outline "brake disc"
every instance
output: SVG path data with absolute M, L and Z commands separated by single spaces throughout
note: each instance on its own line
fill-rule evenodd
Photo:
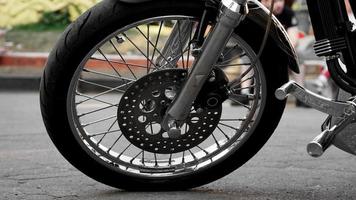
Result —
M 208 138 L 215 129 L 219 122 L 222 109 L 221 105 L 211 108 L 199 109 L 198 113 L 192 106 L 191 112 L 181 128 L 182 132 L 180 136 L 174 138 L 170 138 L 167 132 L 160 125 L 167 110 L 177 93 L 180 89 L 187 76 L 187 70 L 181 69 L 168 69 L 151 73 L 135 82 L 123 95 L 119 104 L 118 113 L 118 121 L 121 131 L 128 141 L 142 150 L 154 153 L 169 154 L 185 151 L 198 145 Z

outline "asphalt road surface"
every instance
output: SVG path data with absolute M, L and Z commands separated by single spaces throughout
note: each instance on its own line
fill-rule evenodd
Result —
M 329 149 L 325 155 L 318 159 L 312 158 L 307 155 L 305 149 L 307 143 L 319 133 L 321 123 L 326 116 L 314 110 L 288 107 L 278 128 L 273 136 L 259 153 L 245 165 L 228 176 L 210 184 L 192 190 L 179 192 L 127 192 L 106 186 L 87 177 L 68 164 L 57 151 L 47 135 L 40 115 L 38 97 L 36 93 L 3 93 L 0 96 L 0 200 L 15 199 L 32 199 L 36 200 L 45 199 L 83 199 L 87 200 L 98 199 L 102 200 L 111 199 L 123 199 L 127 200 L 134 199 L 156 200 L 185 199 L 203 200 L 216 199 L 331 199 L 356 199 L 356 158 L 333 147 Z

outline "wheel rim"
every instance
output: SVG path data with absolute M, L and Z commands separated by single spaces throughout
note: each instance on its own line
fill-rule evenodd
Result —
M 239 105 L 238 107 L 230 107 L 228 103 L 224 103 L 220 121 L 213 133 L 205 140 L 198 145 L 182 152 L 169 154 L 159 154 L 144 151 L 133 145 L 123 136 L 118 125 L 117 112 L 120 100 L 124 92 L 139 79 L 152 72 L 163 69 L 155 66 L 155 60 L 162 54 L 160 50 L 172 30 L 172 25 L 185 20 L 195 22 L 195 18 L 184 16 L 163 16 L 138 22 L 125 27 L 109 36 L 94 48 L 83 61 L 73 77 L 70 86 L 67 106 L 69 121 L 73 132 L 78 141 L 91 157 L 121 172 L 137 176 L 162 177 L 173 177 L 195 172 L 213 166 L 227 157 L 240 148 L 253 132 L 261 116 L 265 103 L 266 95 L 265 80 L 262 68 L 259 62 L 254 66 L 249 66 L 256 56 L 250 47 L 239 37 L 235 35 L 231 38 L 224 52 L 224 58 L 216 66 L 224 69 L 224 73 L 235 72 L 241 74 L 237 78 L 232 74 L 229 100 Z M 178 64 L 178 68 L 188 69 L 191 65 L 193 56 L 189 41 L 182 51 Z M 249 89 L 249 94 L 241 95 L 242 89 Z M 194 32 L 194 28 L 190 29 L 190 42 Z M 240 102 L 241 98 L 248 99 L 248 103 Z M 251 82 L 249 86 L 243 86 L 245 82 Z M 235 111 L 231 116 L 231 109 Z

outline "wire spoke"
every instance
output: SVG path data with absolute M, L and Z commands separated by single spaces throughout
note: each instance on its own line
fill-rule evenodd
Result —
M 108 134 L 112 133 L 121 132 L 121 130 L 115 130 L 111 131 L 108 131 L 91 134 L 89 134 L 87 135 L 91 138 L 92 137 L 100 136 L 101 135 Z
M 160 38 L 163 25 L 163 20 L 162 22 L 161 20 L 159 29 L 158 33 L 154 47 L 152 55 L 151 60 L 153 60 L 155 56 L 158 44 Z M 147 71 L 147 75 L 150 71 L 150 68 L 148 68 Z M 151 63 L 150 67 L 151 67 L 152 63 Z
M 193 154 L 191 150 L 188 150 L 189 152 L 192 156 L 195 162 L 198 162 L 198 160 L 196 156 L 195 157 L 194 152 Z
M 145 166 L 145 155 L 144 151 L 142 152 L 141 161 L 142 165 Z
M 246 56 L 246 53 L 242 53 L 242 54 L 235 56 L 227 60 L 222 60 L 224 61 L 218 64 L 221 65 L 227 64 L 237 59 L 238 58 Z
M 220 119 L 220 121 L 230 122 L 234 122 L 235 120 L 235 122 L 238 121 L 245 121 L 245 119 L 241 118 L 239 119 Z
M 161 51 L 157 49 L 153 43 L 148 39 L 150 38 L 146 38 L 148 37 L 143 33 L 139 27 L 136 27 L 136 28 L 141 35 L 146 39 L 148 44 L 147 44 L 149 48 L 149 44 L 150 45 L 154 48 L 155 48 L 156 51 L 165 61 L 166 62 L 168 63 L 169 62 L 167 58 L 163 55 Z M 155 64 L 152 62 L 151 60 L 151 64 Z M 145 58 L 149 59 L 148 56 Z
M 107 151 L 108 152 L 110 152 L 112 149 L 117 143 L 121 138 L 123 135 L 124 134 L 120 134 L 119 136 L 111 146 Z
M 230 100 L 234 102 L 235 103 L 240 104 L 238 105 L 242 106 L 247 109 L 250 110 L 252 109 L 251 106 L 246 105 L 239 101 L 230 96 L 229 99 Z
M 114 88 L 100 84 L 94 82 L 81 79 L 79 79 L 80 82 L 95 86 L 111 90 L 112 89 L 114 89 L 113 91 L 118 91 L 116 92 L 124 93 L 125 91 L 123 90 L 115 89 Z
M 231 48 L 226 52 L 222 55 L 225 57 L 234 50 L 235 50 L 240 46 L 238 44 L 236 45 Z
M 78 92 L 76 92 L 76 95 L 89 99 L 95 101 L 105 104 L 113 106 L 117 106 L 113 104 L 99 99 L 93 98 L 89 96 L 82 94 Z M 82 100 L 81 102 L 77 102 L 76 105 L 79 105 L 83 103 Z
M 170 63 L 166 63 L 166 64 L 160 67 L 159 69 L 165 68 L 166 66 L 171 65 Z M 179 55 L 175 57 L 171 60 L 174 60 L 180 57 L 182 55 Z M 186 48 L 183 53 L 183 54 L 187 52 L 189 50 Z
M 150 66 L 151 64 L 152 66 L 152 61 L 151 63 L 149 58 L 150 56 L 150 52 L 149 54 L 150 50 L 150 41 L 149 43 L 150 39 L 149 41 L 150 35 L 150 29 L 149 24 L 146 25 L 147 31 L 147 48 L 146 46 L 147 50 L 146 48 L 147 52 L 147 70 Z M 137 26 L 136 28 L 138 28 Z
M 220 125 L 227 127 L 236 131 L 238 131 L 240 130 L 232 126 L 228 125 L 224 123 L 219 122 Z
M 148 55 L 145 54 L 132 40 L 124 33 L 122 33 L 123 36 L 128 39 L 131 44 L 147 59 L 153 64 L 156 69 L 158 69 L 160 68 L 156 66 L 155 63 L 152 62 L 148 56 Z M 149 66 L 144 67 L 146 68 Z
M 146 69 L 147 67 L 147 66 L 135 64 L 135 63 L 122 62 L 111 60 L 111 63 L 115 64 L 124 65 L 128 65 L 132 67 L 142 68 Z M 94 57 L 90 58 L 90 59 L 99 61 L 104 62 L 106 62 L 106 60 Z M 156 69 L 154 68 L 149 68 L 152 69 Z
M 250 80 L 254 79 L 254 76 L 252 76 L 244 80 L 240 79 L 243 80 L 238 83 L 235 82 L 234 85 L 230 85 L 230 89 L 231 87 L 232 89 L 236 87 L 238 87 L 244 83 Z
M 186 65 L 188 70 L 189 66 L 189 62 L 191 50 L 191 45 L 193 30 L 193 25 L 190 26 L 190 31 L 189 40 L 187 48 L 188 48 L 187 59 L 187 63 Z
M 240 83 L 243 77 L 245 77 L 253 68 L 252 64 L 248 69 L 243 72 L 240 76 L 232 81 L 231 82 L 230 84 L 229 82 L 229 86 L 234 85 L 237 83 Z
M 172 152 L 169 157 L 168 164 L 169 165 L 173 164 L 172 163 Z
M 126 66 L 129 70 L 130 72 L 137 81 L 137 78 L 135 74 L 133 72 L 130 66 L 129 66 L 124 58 L 117 48 L 112 41 L 111 39 L 110 42 L 110 43 L 113 47 L 117 53 L 120 57 L 123 62 L 124 62 Z M 118 37 L 117 35 L 116 37 Z
M 218 148 L 220 148 L 221 147 L 214 134 L 213 132 L 212 135 L 214 141 Z
M 218 67 L 222 67 L 237 66 L 248 66 L 252 64 L 250 63 L 240 63 L 238 64 L 218 64 L 214 66 Z
M 78 115 L 79 118 L 83 118 L 81 117 L 91 114 L 96 113 L 100 111 L 101 111 L 114 107 L 118 107 L 118 104 L 114 105 L 112 105 L 105 107 L 95 110 L 85 113 Z
M 185 162 L 185 151 L 183 151 L 182 154 L 182 164 L 186 163 Z
M 97 99 L 99 97 L 112 92 L 117 90 L 121 88 L 129 85 L 133 83 L 134 82 L 131 82 L 124 84 L 114 88 L 108 90 L 98 94 L 92 97 L 90 97 L 86 100 L 84 100 L 80 102 L 77 103 L 77 105 L 81 104 L 90 100 Z
M 132 143 L 131 143 L 116 157 L 118 158 L 122 156 L 127 150 L 128 149 L 131 147 Z
M 85 127 L 93 125 L 101 122 L 108 121 L 109 120 L 118 117 L 115 115 L 108 117 L 102 119 L 87 123 L 88 124 L 82 124 L 82 127 Z
M 218 130 L 224 135 L 227 140 L 230 140 L 229 136 L 218 126 L 217 125 Z
M 97 144 L 97 146 L 100 144 L 108 133 L 109 132 L 110 132 L 116 123 L 118 122 L 117 119 L 110 125 L 110 126 L 107 131 L 107 133 L 104 134 L 101 138 Z
M 113 65 L 111 61 L 107 58 L 100 48 L 99 47 L 98 51 L 104 58 L 110 66 L 115 72 L 117 75 L 121 77 L 121 75 Z
M 234 92 L 237 91 L 245 89 L 249 89 L 257 87 L 255 85 L 251 85 L 250 86 L 235 88 L 233 90 Z
M 155 153 L 154 153 L 155 167 L 159 167 L 158 166 L 157 154 Z
M 181 44 L 179 44 L 181 52 L 181 57 L 183 66 L 183 70 L 185 68 L 184 55 L 183 50 L 183 46 L 181 36 L 181 31 L 180 20 L 177 21 L 178 27 L 179 42 Z
M 83 71 L 83 72 L 90 73 L 103 76 L 117 79 L 124 81 L 131 81 L 131 82 L 135 81 L 135 80 L 124 77 L 120 76 L 122 77 L 120 77 L 106 73 L 100 72 L 93 70 L 84 68 Z
M 143 150 L 135 156 L 130 160 L 131 165 L 132 164 L 134 160 L 140 156 L 142 154 L 143 154 L 144 151 Z
M 198 144 L 196 147 L 200 149 L 202 151 L 207 155 L 210 153 L 205 150 L 206 149 L 201 148 Z

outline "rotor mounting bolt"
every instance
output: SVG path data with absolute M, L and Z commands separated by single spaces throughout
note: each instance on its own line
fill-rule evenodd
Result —
M 173 138 L 175 139 L 181 136 L 181 130 L 182 129 L 178 128 L 177 123 L 173 120 L 174 121 L 170 121 L 169 124 L 169 130 L 167 131 L 169 138 Z
M 200 108 L 199 108 L 196 110 L 197 114 L 202 114 L 204 111 L 204 109 Z

